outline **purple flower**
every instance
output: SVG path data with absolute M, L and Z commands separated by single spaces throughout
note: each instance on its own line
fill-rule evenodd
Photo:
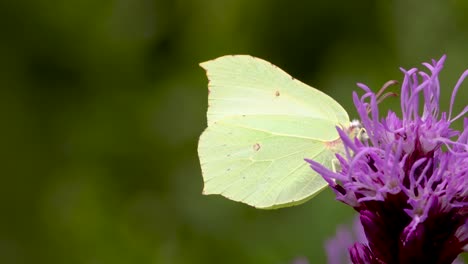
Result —
M 348 131 L 338 129 L 345 148 L 345 154 L 337 156 L 341 170 L 334 172 L 311 160 L 307 160 L 313 169 L 322 175 L 336 194 L 337 199 L 351 206 L 357 211 L 367 239 L 367 243 L 356 243 L 349 250 L 352 263 L 406 264 L 413 263 L 452 263 L 468 244 L 468 130 L 457 131 L 451 127 L 452 123 L 465 115 L 468 110 L 467 106 L 459 115 L 453 116 L 452 109 L 457 92 L 468 71 L 465 71 L 453 90 L 449 112 L 440 112 L 439 106 L 440 90 L 438 75 L 443 67 L 445 56 L 438 61 L 422 64 L 429 70 L 429 74 L 418 69 L 402 70 L 404 78 L 401 88 L 401 117 L 390 111 L 384 119 L 379 116 L 378 103 L 389 94 L 380 95 L 392 82 L 387 83 L 377 95 L 362 83 L 357 85 L 366 92 L 360 97 L 354 92 L 353 97 L 365 133 L 350 139 Z M 468 119 L 464 118 L 464 128 L 468 128 Z
M 356 218 L 351 229 L 345 226 L 341 226 L 337 228 L 337 232 L 335 236 L 327 241 L 325 245 L 328 259 L 328 264 L 338 264 L 361 263 L 373 263 L 372 255 L 368 246 L 367 245 L 368 242 L 361 224 L 359 218 Z M 459 257 L 451 264 L 465 264 Z M 358 242 L 353 245 L 353 240 Z
M 325 247 L 327 254 L 329 264 L 345 264 L 350 263 L 350 259 L 348 251 L 353 245 L 355 240 L 361 243 L 367 243 L 363 228 L 358 218 L 356 218 L 354 222 L 352 230 L 348 229 L 347 227 L 343 226 L 338 227 L 337 230 L 336 236 L 330 239 L 326 242 Z

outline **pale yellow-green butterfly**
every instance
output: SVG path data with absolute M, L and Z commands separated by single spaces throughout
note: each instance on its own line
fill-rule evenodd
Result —
M 229 55 L 199 64 L 206 70 L 209 81 L 208 112 L 207 111 L 208 126 L 199 139 L 198 151 L 204 180 L 204 194 L 220 194 L 232 200 L 242 202 L 258 208 L 271 209 L 301 204 L 312 197 L 326 187 L 326 182 L 305 162 L 304 158 L 312 159 L 331 169 L 336 162 L 335 153 L 339 152 L 337 145 L 341 145 L 336 127 L 350 127 L 350 121 L 347 113 L 340 104 L 327 95 L 295 79 L 275 65 L 261 59 L 246 55 Z

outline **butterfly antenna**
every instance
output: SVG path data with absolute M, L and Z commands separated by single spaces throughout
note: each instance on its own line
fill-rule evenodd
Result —
M 399 84 L 398 83 L 398 81 L 394 80 L 389 80 L 391 81 L 387 81 L 380 89 L 377 93 L 376 96 L 376 98 L 378 98 L 384 93 L 387 88 L 393 85 Z
M 377 104 L 379 104 L 384 100 L 389 97 L 397 97 L 398 95 L 398 93 L 392 92 L 388 92 L 384 94 L 379 97 L 377 101 Z
M 398 84 L 398 81 L 394 80 L 389 80 L 391 81 L 387 81 L 380 89 L 375 96 L 376 96 L 377 102 L 375 103 L 379 104 L 384 100 L 389 97 L 394 97 L 398 96 L 398 94 L 394 92 L 390 92 L 384 93 L 387 88 L 394 85 Z M 371 108 L 369 104 L 366 109 L 368 114 L 371 112 Z

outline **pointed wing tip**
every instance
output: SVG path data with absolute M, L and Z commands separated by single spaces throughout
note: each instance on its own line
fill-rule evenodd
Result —
M 202 190 L 202 194 L 205 195 L 211 195 L 218 194 L 220 193 L 210 191 L 208 190 L 206 181 L 204 179 L 204 185 Z
M 204 196 L 215 194 L 213 193 L 212 193 L 206 190 L 205 186 L 202 191 L 202 195 L 206 195 Z
M 206 71 L 209 69 L 207 69 L 208 67 L 208 63 L 209 65 L 210 61 L 203 61 L 205 62 L 200 62 L 198 65 Z
M 199 66 L 207 71 L 208 71 L 209 65 L 214 62 L 222 58 L 229 56 L 234 56 L 232 55 L 226 55 L 224 56 L 218 57 L 214 59 L 209 60 L 202 62 L 199 63 Z
M 200 67 L 206 70 L 208 70 L 209 64 L 210 64 L 217 61 L 230 58 L 246 58 L 246 57 L 254 59 L 259 59 L 251 55 L 245 54 L 232 54 L 230 55 L 226 55 L 220 56 L 214 59 L 201 62 L 199 64 Z

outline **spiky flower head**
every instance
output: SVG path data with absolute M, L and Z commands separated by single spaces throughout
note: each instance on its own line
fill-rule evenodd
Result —
M 353 99 L 367 136 L 350 138 L 344 130 L 338 129 L 345 148 L 345 155 L 336 155 L 342 170 L 334 172 L 311 160 L 307 160 L 313 169 L 322 175 L 336 194 L 337 199 L 352 207 L 357 211 L 367 239 L 367 243 L 356 243 L 349 250 L 352 263 L 400 264 L 419 263 L 451 264 L 468 244 L 468 129 L 468 119 L 464 119 L 464 129 L 459 131 L 452 128 L 452 123 L 466 114 L 468 107 L 462 110 L 460 114 L 453 116 L 452 111 L 457 91 L 468 72 L 464 72 L 453 90 L 448 113 L 440 111 L 439 102 L 440 95 L 439 74 L 443 67 L 445 55 L 440 60 L 422 64 L 427 68 L 428 73 L 415 68 L 408 70 L 401 69 L 405 77 L 401 86 L 401 117 L 390 110 L 385 118 L 380 118 L 378 106 L 380 96 L 363 84 L 357 85 L 365 91 L 360 98 L 355 91 Z

